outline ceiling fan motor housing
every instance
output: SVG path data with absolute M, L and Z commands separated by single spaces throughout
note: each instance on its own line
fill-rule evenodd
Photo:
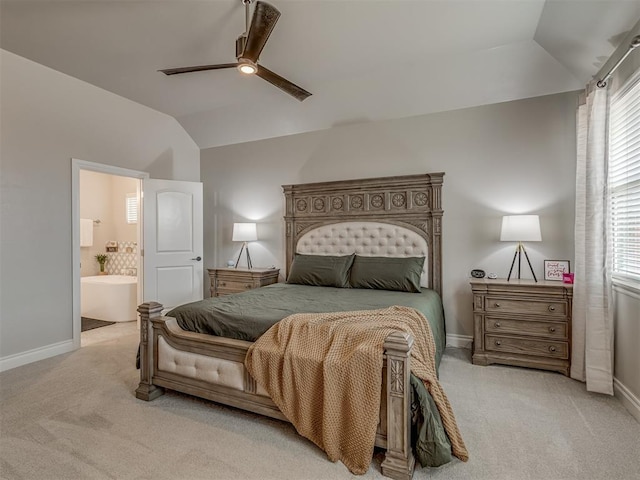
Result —
M 236 40 L 236 58 L 238 59 L 242 57 L 244 50 L 246 42 L 246 35 L 244 34 L 239 36 Z

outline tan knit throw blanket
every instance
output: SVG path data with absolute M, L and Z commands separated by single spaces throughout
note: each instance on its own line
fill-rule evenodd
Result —
M 300 433 L 325 451 L 331 461 L 341 460 L 353 474 L 365 474 L 371 462 L 379 416 L 382 383 L 383 345 L 387 336 L 394 331 L 408 332 L 415 338 L 411 354 L 411 371 L 422 380 L 436 403 L 455 456 L 464 461 L 468 460 L 468 454 L 458 429 L 452 409 L 438 380 L 435 365 L 435 345 L 428 321 L 420 312 L 408 307 L 394 306 L 386 309 L 316 314 L 294 314 L 280 321 L 263 334 L 248 350 L 245 363 L 250 374 L 267 391 L 274 402 Z

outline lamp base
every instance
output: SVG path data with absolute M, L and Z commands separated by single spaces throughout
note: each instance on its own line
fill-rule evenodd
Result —
M 243 250 L 246 252 L 247 267 L 248 269 L 252 269 L 252 263 L 249 251 L 247 242 L 243 242 L 243 244 L 240 251 L 236 261 L 235 264 L 234 268 L 238 268 L 238 266 Z
M 520 279 L 521 263 L 521 252 L 523 252 L 528 264 L 534 280 L 537 284 L 537 278 L 534 272 L 530 261 L 527 253 L 522 242 L 518 242 L 509 273 L 507 280 L 508 282 L 512 274 L 516 258 L 518 259 L 518 279 Z

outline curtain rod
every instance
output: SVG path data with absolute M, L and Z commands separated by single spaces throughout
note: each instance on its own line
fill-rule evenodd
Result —
M 603 88 L 607 86 L 607 81 L 619 66 L 626 58 L 636 47 L 640 46 L 640 35 L 633 37 L 633 38 L 626 52 L 610 70 L 603 78 L 596 83 L 598 88 Z

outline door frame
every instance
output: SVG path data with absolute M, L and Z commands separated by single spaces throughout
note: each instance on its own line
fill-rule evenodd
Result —
M 81 348 L 81 320 L 80 287 L 81 270 L 80 265 L 81 260 L 80 247 L 80 171 L 85 170 L 114 175 L 139 179 L 139 196 L 141 205 L 143 196 L 142 185 L 144 180 L 150 178 L 149 173 L 115 166 L 86 161 L 73 158 L 71 159 L 72 181 L 72 286 L 72 341 L 74 349 Z M 143 233 L 143 221 L 142 209 L 140 205 L 137 228 L 138 242 L 138 298 L 143 298 L 141 277 L 143 273 L 140 267 L 142 263 L 141 256 L 144 248 Z

